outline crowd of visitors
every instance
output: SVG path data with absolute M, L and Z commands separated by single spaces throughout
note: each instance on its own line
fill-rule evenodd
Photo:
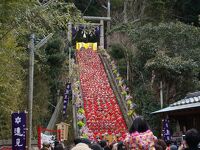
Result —
M 154 136 L 147 123 L 143 117 L 137 116 L 139 117 L 136 117 L 132 124 L 132 125 L 125 139 L 121 141 L 115 141 L 109 142 L 108 140 L 104 139 L 97 139 L 92 141 L 88 139 L 82 138 L 76 138 L 74 141 L 74 146 L 70 149 L 73 150 L 199 150 L 198 145 L 200 141 L 199 132 L 195 129 L 191 129 L 186 132 L 185 138 L 182 142 L 182 143 L 179 147 L 173 143 L 165 142 L 165 141 Z M 60 143 L 56 144 L 54 150 L 64 150 L 63 146 Z M 43 146 L 43 150 L 48 150 L 50 145 L 47 146 L 49 147 Z

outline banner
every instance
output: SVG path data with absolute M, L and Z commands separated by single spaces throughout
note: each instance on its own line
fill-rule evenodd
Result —
M 71 83 L 67 83 L 66 85 L 66 89 L 64 95 L 63 108 L 63 117 L 66 117 L 66 113 L 68 102 L 71 96 L 72 89 L 71 88 Z
M 86 28 L 88 27 L 81 25 L 80 26 L 76 26 L 72 27 L 72 35 L 73 39 L 76 38 L 77 33 L 80 31 L 82 31 L 80 32 L 84 34 L 84 30 L 88 30 Z M 90 36 L 95 36 L 99 37 L 100 35 L 100 26 L 95 27 L 93 30 L 94 31 L 90 33 Z
M 169 119 L 164 119 L 163 121 L 162 119 L 163 125 L 163 137 L 165 141 L 167 141 L 171 140 L 171 136 L 169 128 Z
M 25 112 L 22 112 L 18 113 L 12 113 L 12 149 L 15 150 L 25 150 L 26 148 L 26 116 Z
M 97 42 L 93 43 L 87 43 L 81 42 L 77 42 L 76 45 L 76 49 L 79 50 L 83 47 L 84 48 L 86 49 L 91 48 L 95 51 L 97 50 Z

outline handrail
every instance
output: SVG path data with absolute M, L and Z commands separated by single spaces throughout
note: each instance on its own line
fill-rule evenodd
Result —
M 76 111 L 77 113 L 75 102 L 73 91 L 72 92 L 72 96 L 73 110 L 73 123 L 74 133 L 74 137 L 77 137 L 78 136 L 77 123 L 77 115 Z
M 80 135 L 80 133 L 78 129 L 77 122 L 77 109 L 75 105 L 73 106 L 74 110 L 73 110 L 75 114 L 74 115 L 75 119 L 74 122 L 76 122 L 76 126 L 74 123 L 75 131 L 75 137 L 81 136 Z M 79 65 L 77 71 L 76 69 L 77 75 L 77 80 L 79 81 L 79 85 L 80 97 L 82 100 L 84 106 L 84 102 L 82 96 L 82 90 L 80 76 L 80 72 Z M 75 58 L 76 60 L 76 64 L 78 64 L 78 62 L 77 58 Z
M 59 100 L 54 111 L 53 115 L 52 115 L 50 120 L 47 126 L 47 129 L 54 129 L 57 119 L 60 113 L 61 108 L 63 100 L 63 96 L 60 96 Z
M 115 78 L 111 70 L 107 60 L 100 52 L 99 55 L 102 61 L 106 72 L 108 76 L 109 81 L 114 92 L 119 104 L 120 108 L 123 113 L 124 118 L 126 122 L 128 128 L 130 128 L 132 122 L 132 118 L 127 115 L 128 111 L 127 105 L 125 103 L 125 98 L 122 96 L 120 91 L 121 91 L 118 86 Z

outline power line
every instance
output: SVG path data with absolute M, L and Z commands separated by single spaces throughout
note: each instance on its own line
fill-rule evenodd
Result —
M 83 16 L 89 7 L 90 7 L 92 0 L 90 0 L 90 1 L 84 11 L 83 14 Z

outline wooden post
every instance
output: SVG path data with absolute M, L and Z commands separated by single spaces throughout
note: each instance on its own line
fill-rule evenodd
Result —
M 100 46 L 103 50 L 104 48 L 104 21 L 102 20 L 100 20 L 100 25 L 101 23 L 100 28 Z
M 69 47 L 69 67 L 68 65 L 69 69 L 69 77 L 71 74 L 71 51 L 72 37 L 72 24 L 70 21 L 68 24 L 68 32 L 67 37 L 69 44 L 68 43 Z
M 38 126 L 38 148 L 41 149 L 41 134 L 42 130 L 41 132 L 41 128 L 42 127 Z
M 161 110 L 163 107 L 163 85 L 161 80 L 160 82 L 160 98 Z
M 108 0 L 107 9 L 107 17 L 110 18 L 110 0 Z M 110 31 L 111 25 L 110 20 L 108 20 L 107 23 L 107 33 Z M 106 46 L 107 50 L 110 44 L 110 35 L 107 34 L 106 37 L 107 37 L 107 48 Z

